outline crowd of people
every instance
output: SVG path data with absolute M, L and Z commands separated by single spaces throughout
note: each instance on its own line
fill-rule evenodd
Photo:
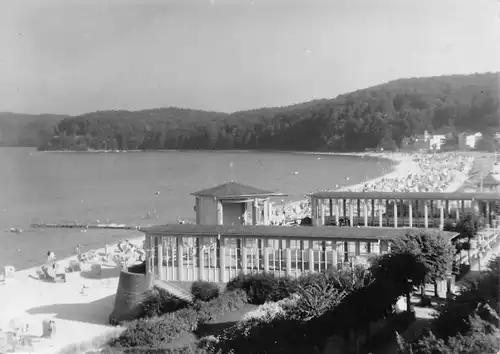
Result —
M 371 181 L 352 186 L 342 187 L 337 186 L 331 190 L 344 191 L 359 191 L 368 192 L 372 191 L 387 192 L 447 192 L 456 190 L 465 181 L 473 163 L 473 157 L 465 156 L 451 152 L 438 154 L 414 153 L 399 155 L 400 164 L 394 172 Z M 311 216 L 311 207 L 309 199 L 286 204 L 282 203 L 273 208 L 271 224 L 280 225 L 295 223 L 302 218 Z

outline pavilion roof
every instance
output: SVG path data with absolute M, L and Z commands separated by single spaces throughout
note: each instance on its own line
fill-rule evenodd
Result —
M 320 192 L 311 193 L 310 196 L 321 199 L 371 199 L 406 200 L 471 200 L 494 201 L 500 199 L 500 193 L 458 192 L 447 193 L 437 192 L 361 192 L 339 191 L 318 191 Z
M 190 194 L 197 197 L 214 197 L 218 199 L 229 199 L 252 198 L 278 196 L 285 196 L 284 194 L 260 189 L 250 186 L 232 181 L 226 183 L 207 189 L 206 189 Z
M 436 229 L 410 228 L 366 227 L 302 226 L 282 226 L 248 225 L 231 226 L 223 225 L 204 225 L 182 224 L 167 224 L 141 229 L 145 234 L 156 236 L 178 236 L 195 237 L 199 236 L 229 238 L 245 237 L 254 238 L 269 238 L 325 240 L 337 240 L 341 241 L 358 240 L 372 241 L 381 240 L 389 240 L 403 236 L 407 231 L 429 232 L 449 240 L 459 234 L 455 232 L 440 231 Z
M 500 183 L 497 179 L 496 179 L 490 174 L 488 174 L 483 180 L 482 182 L 483 186 L 498 186 Z

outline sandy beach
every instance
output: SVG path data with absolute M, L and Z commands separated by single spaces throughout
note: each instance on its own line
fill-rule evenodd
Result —
M 351 156 L 385 158 L 393 161 L 395 165 L 392 171 L 384 175 L 371 180 L 353 185 L 348 185 L 350 177 L 346 176 L 346 186 L 337 185 L 328 190 L 369 191 L 382 191 L 421 192 L 429 191 L 440 192 L 454 192 L 466 181 L 474 161 L 474 157 L 451 153 L 430 154 L 418 153 L 356 153 L 342 154 Z M 287 224 L 295 222 L 307 216 L 311 216 L 310 200 L 304 199 L 281 205 L 274 206 L 271 222 L 275 224 Z
M 119 269 L 113 262 L 106 261 L 101 262 L 102 272 L 100 276 L 90 269 L 95 262 L 90 262 L 82 266 L 84 271 L 78 272 L 66 273 L 67 282 L 49 282 L 39 279 L 37 273 L 40 267 L 17 271 L 12 279 L 7 279 L 5 284 L 0 285 L 0 328 L 5 332 L 11 331 L 12 321 L 23 325 L 28 324 L 28 330 L 24 335 L 33 341 L 33 352 L 28 346 L 25 351 L 20 348 L 15 353 L 32 352 L 42 354 L 53 354 L 72 344 L 88 342 L 97 337 L 116 332 L 120 329 L 109 325 L 109 315 L 112 311 L 118 282 Z M 53 319 L 56 324 L 56 331 L 52 339 L 42 339 L 42 320 Z M 73 261 L 77 259 L 77 255 L 56 261 L 60 266 L 66 268 Z M 140 245 L 145 237 L 130 239 L 134 245 Z M 118 250 L 118 244 L 108 245 L 108 252 Z M 97 254 L 105 255 L 105 248 L 95 250 Z
M 92 275 L 88 272 L 67 273 L 67 283 L 53 283 L 40 280 L 37 275 L 37 267 L 16 272 L 13 277 L 0 286 L 0 328 L 6 333 L 14 320 L 18 323 L 30 325 L 25 335 L 32 338 L 33 346 L 32 352 L 42 354 L 57 353 L 64 348 L 76 343 L 90 342 L 94 338 L 115 332 L 117 328 L 108 325 L 108 317 L 112 310 L 118 282 L 119 268 L 110 261 L 102 262 L 102 276 Z M 394 170 L 386 175 L 367 182 L 345 188 L 352 190 L 363 190 L 388 186 L 393 189 L 393 184 L 408 186 L 408 179 L 418 185 L 420 179 L 428 178 L 431 174 L 448 166 L 453 156 L 441 155 L 439 161 L 428 161 L 433 157 L 411 154 L 373 154 L 374 156 L 394 159 L 398 163 Z M 460 158 L 458 163 L 451 161 L 457 168 L 446 174 L 450 178 L 439 178 L 440 182 L 432 186 L 438 190 L 455 191 L 467 178 L 467 174 L 472 164 L 472 158 Z M 286 205 L 287 218 L 298 217 L 307 213 L 307 201 L 303 200 Z M 42 331 L 42 320 L 54 320 L 56 324 L 55 336 L 51 339 L 41 339 Z M 61 267 L 66 267 L 71 261 L 76 260 L 76 255 L 62 260 L 57 260 Z M 131 239 L 132 243 L 138 245 L 142 243 L 143 237 Z M 105 254 L 104 249 L 97 249 L 97 253 Z M 114 250 L 118 245 L 111 245 L 108 249 Z M 42 248 L 39 252 L 47 252 Z M 31 352 L 27 348 L 24 352 Z M 23 352 L 18 349 L 18 354 Z

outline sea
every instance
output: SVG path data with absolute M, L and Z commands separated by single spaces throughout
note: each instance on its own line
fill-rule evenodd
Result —
M 0 267 L 11 264 L 18 269 L 25 269 L 42 264 L 46 259 L 47 251 L 53 251 L 58 258 L 72 256 L 77 244 L 81 244 L 84 250 L 102 247 L 106 244 L 142 235 L 136 231 L 112 230 L 45 229 L 31 228 L 30 223 L 112 222 L 145 226 L 157 224 L 176 223 L 178 219 L 194 220 L 194 198 L 189 193 L 215 186 L 232 180 L 266 190 L 277 191 L 287 194 L 285 201 L 304 199 L 306 194 L 319 190 L 355 184 L 381 175 L 393 169 L 391 160 L 368 157 L 281 152 L 215 151 L 104 152 L 40 152 L 33 148 L 9 147 L 0 147 Z M 21 233 L 10 232 L 12 228 L 23 229 Z

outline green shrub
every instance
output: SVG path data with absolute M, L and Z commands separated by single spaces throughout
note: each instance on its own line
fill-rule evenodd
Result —
M 220 293 L 220 290 L 218 285 L 214 283 L 202 281 L 197 281 L 192 283 L 191 290 L 191 294 L 193 295 L 194 299 L 204 301 L 209 301 L 213 299 L 218 297 Z
M 209 354 L 207 350 L 199 347 L 195 343 L 187 346 L 178 348 L 173 348 L 157 349 L 140 347 L 132 348 L 120 348 L 122 349 L 112 348 L 108 347 L 101 351 L 95 353 L 96 354 Z M 94 354 L 94 353 L 87 353 L 90 354 Z M 216 354 L 214 353 L 209 353 L 212 354 Z
M 176 311 L 164 314 L 158 317 L 146 318 L 135 320 L 127 324 L 127 328 L 121 333 L 119 337 L 110 341 L 110 346 L 117 348 L 138 348 L 136 347 L 162 349 L 162 347 L 186 333 L 195 331 L 199 324 L 207 323 L 216 319 L 227 312 L 238 310 L 246 304 L 247 297 L 245 292 L 241 290 L 237 290 L 224 293 L 219 297 L 207 302 L 199 301 L 193 305 Z
M 111 341 L 111 346 L 121 348 L 139 347 L 160 348 L 166 344 L 180 337 L 183 334 L 195 330 L 198 324 L 198 319 L 197 312 L 191 308 L 185 308 L 175 312 L 166 314 L 162 316 L 153 318 L 135 320 L 128 324 L 126 330 L 117 338 Z
M 216 320 L 220 316 L 228 312 L 239 310 L 247 303 L 247 294 L 242 290 L 237 290 L 233 291 L 227 291 L 220 296 L 207 302 L 198 301 L 193 307 L 197 311 L 198 319 L 200 324 Z
M 185 301 L 177 298 L 162 289 L 154 287 L 151 292 L 147 298 L 143 301 L 142 305 L 143 313 L 141 317 L 145 317 L 148 318 L 153 317 L 157 317 L 167 313 L 173 312 L 186 307 L 189 304 Z
M 295 292 L 297 288 L 296 283 L 293 279 L 286 277 L 278 277 L 271 273 L 247 274 L 240 273 L 226 285 L 226 290 L 232 290 L 241 289 L 245 291 L 248 297 L 248 302 L 252 304 L 260 305 L 268 301 L 278 301 L 288 297 Z
M 366 341 L 365 346 L 371 350 L 376 350 L 381 348 L 391 342 L 397 337 L 397 333 L 401 333 L 408 329 L 410 325 L 414 322 L 416 318 L 414 312 L 404 311 L 389 318 L 387 323 L 381 330 L 374 334 Z
M 339 305 L 344 298 L 348 294 L 347 290 L 341 290 L 335 287 L 335 283 L 331 281 L 325 276 L 317 276 L 314 283 L 308 282 L 303 285 L 299 285 L 297 291 L 298 299 L 294 308 L 288 312 L 294 317 L 303 320 L 308 320 L 312 318 L 320 316 Z

